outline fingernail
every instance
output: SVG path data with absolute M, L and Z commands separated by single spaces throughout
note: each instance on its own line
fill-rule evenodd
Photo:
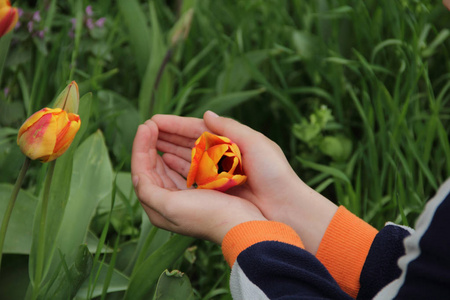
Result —
M 132 179 L 133 185 L 135 188 L 136 188 L 139 182 L 139 176 L 135 175 L 134 175 Z
M 209 110 L 207 112 L 210 116 L 215 117 L 219 117 L 217 114 Z

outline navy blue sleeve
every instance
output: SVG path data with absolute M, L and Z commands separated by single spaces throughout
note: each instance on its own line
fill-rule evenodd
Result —
M 416 226 L 416 231 L 408 237 L 404 239 L 405 251 L 405 255 L 398 260 L 398 265 L 401 271 L 400 276 L 384 288 L 377 294 L 375 299 L 450 299 L 450 180 L 447 180 L 441 187 L 433 198 L 427 204 L 423 212 L 418 219 Z
M 342 291 L 336 282 L 326 269 L 317 258 L 305 250 L 292 245 L 273 241 L 265 241 L 254 244 L 240 253 L 233 268 L 233 272 L 242 272 L 241 276 L 245 276 L 248 280 L 259 288 L 270 299 L 352 299 L 349 295 Z
M 410 235 L 412 231 L 409 228 L 388 223 L 376 236 L 372 244 L 360 275 L 360 288 L 357 299 L 371 299 L 384 287 L 392 281 L 400 277 L 401 271 L 397 264 L 398 259 L 405 254 L 405 249 L 403 243 L 404 238 Z
M 426 231 L 420 239 L 419 246 L 420 252 L 416 258 L 408 264 L 403 286 L 399 289 L 397 299 L 450 299 L 450 194 L 448 194 L 445 200 L 437 209 Z

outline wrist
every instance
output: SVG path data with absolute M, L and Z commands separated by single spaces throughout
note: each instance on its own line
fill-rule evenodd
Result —
M 339 207 L 307 185 L 297 177 L 291 185 L 290 194 L 286 203 L 277 220 L 287 224 L 293 228 L 301 238 L 305 246 L 306 250 L 315 255 L 327 228 L 338 208 Z
M 242 215 L 239 213 L 232 215 L 232 217 L 221 221 L 218 226 L 217 230 L 214 231 L 214 233 L 210 239 L 213 242 L 221 246 L 226 235 L 235 228 L 240 226 L 241 224 L 255 222 L 263 222 L 268 220 L 261 215 L 256 214 Z

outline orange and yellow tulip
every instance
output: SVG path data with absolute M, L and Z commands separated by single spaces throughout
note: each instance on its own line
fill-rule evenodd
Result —
M 13 8 L 10 3 L 9 0 L 0 0 L 0 37 L 4 35 L 10 31 L 14 28 L 18 20 L 18 12 L 17 8 Z
M 18 134 L 17 142 L 22 152 L 27 156 L 33 160 L 38 159 L 44 162 L 48 162 L 54 160 L 60 156 L 68 149 L 80 127 L 81 123 L 79 116 L 77 114 L 69 113 L 59 108 L 52 109 L 50 108 L 45 108 L 31 115 L 21 127 Z
M 222 136 L 218 136 L 208 132 L 204 132 L 197 140 L 191 154 L 192 159 L 190 169 L 187 178 L 187 188 L 191 187 L 195 183 L 199 189 L 212 189 L 220 191 L 225 191 L 232 187 L 245 183 L 247 176 L 244 175 L 242 164 L 242 159 L 240 151 L 237 145 L 227 138 Z
M 17 142 L 21 150 L 25 155 L 34 160 L 38 159 L 45 163 L 54 160 L 60 156 L 68 149 L 80 127 L 81 123 L 80 117 L 77 115 L 79 103 L 79 91 L 76 82 L 72 81 L 60 94 L 55 101 L 55 108 L 45 108 L 35 113 L 26 120 L 19 130 Z

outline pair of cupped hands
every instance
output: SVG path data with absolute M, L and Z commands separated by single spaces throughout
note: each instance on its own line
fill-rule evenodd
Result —
M 307 186 L 296 174 L 290 166 L 279 146 L 262 134 L 234 120 L 218 116 L 207 110 L 202 119 L 167 115 L 156 115 L 138 127 L 133 145 L 132 156 L 132 178 L 136 193 L 152 224 L 158 227 L 174 232 L 208 240 L 220 244 L 228 231 L 235 226 L 248 221 L 267 220 L 282 222 L 292 227 L 300 236 L 307 250 L 314 254 L 327 227 L 337 208 L 334 204 Z M 191 160 L 191 151 L 197 139 L 204 131 L 227 137 L 239 146 L 242 154 L 243 169 L 248 178 L 245 184 L 232 188 L 225 193 L 213 190 L 187 188 L 185 179 L 189 171 Z M 157 151 L 163 152 L 162 157 Z

